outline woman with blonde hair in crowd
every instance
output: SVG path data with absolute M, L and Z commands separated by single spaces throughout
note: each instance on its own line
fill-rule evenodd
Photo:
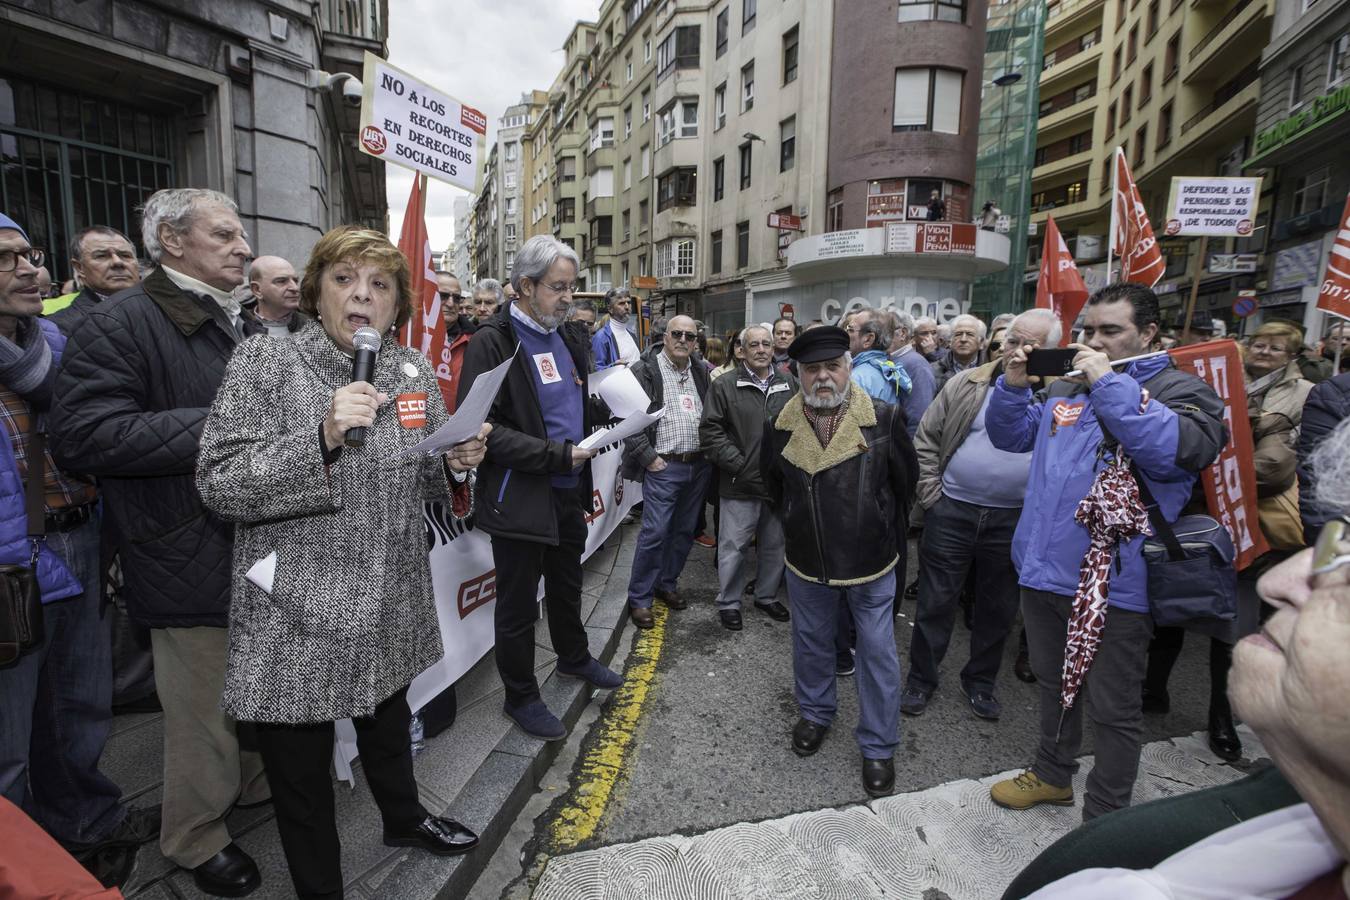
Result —
M 261 336 L 242 343 L 234 353 L 202 433 L 196 482 L 207 509 L 236 524 L 227 670 L 221 707 L 236 720 L 254 723 L 272 793 L 282 845 L 298 896 L 341 897 L 343 880 L 330 765 L 336 719 L 352 718 L 364 772 L 383 821 L 383 844 L 447 855 L 469 851 L 479 839 L 461 824 L 430 812 L 421 803 L 413 773 L 406 692 L 411 680 L 444 656 L 425 541 L 423 501 L 447 498 L 458 483 L 456 513 L 467 517 L 472 502 L 468 472 L 483 459 L 488 426 L 444 456 L 407 452 L 448 419 L 435 371 L 421 354 L 398 345 L 393 333 L 414 313 L 409 267 L 402 253 L 380 232 L 345 225 L 328 232 L 316 243 L 302 280 L 300 310 L 315 318 L 286 340 Z M 368 381 L 353 381 L 354 345 L 375 331 L 378 352 Z M 365 430 L 360 444 L 351 430 Z

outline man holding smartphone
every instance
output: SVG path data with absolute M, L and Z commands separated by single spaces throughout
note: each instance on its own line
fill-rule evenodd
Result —
M 1095 657 L 1085 677 L 1080 701 L 1067 711 L 1060 706 L 1061 680 L 1070 617 L 1090 534 L 1074 515 L 1102 469 L 1118 455 L 1126 455 L 1157 501 L 1163 517 L 1173 522 L 1189 499 L 1198 473 L 1215 459 L 1227 439 L 1221 399 L 1203 380 L 1175 369 L 1167 355 L 1152 356 L 1113 369 L 1112 362 L 1147 353 L 1157 335 L 1160 318 L 1157 297 L 1147 286 L 1116 282 L 1098 291 L 1087 302 L 1082 344 L 1074 344 L 1073 368 L 1082 374 L 1061 379 L 1034 397 L 1028 382 L 1027 357 L 1035 345 L 1023 345 L 1008 357 L 1005 371 L 992 388 L 985 424 L 995 448 L 1011 452 L 1033 451 L 1025 505 L 1011 545 L 1018 573 L 1031 662 L 1040 690 L 1040 733 L 1035 762 L 1026 772 L 991 787 L 992 800 L 1011 809 L 1026 809 L 1042 803 L 1074 805 L 1072 782 L 1081 743 L 1084 704 L 1095 728 L 1095 764 L 1087 779 L 1083 815 L 1085 821 L 1129 804 L 1138 766 L 1142 726 L 1141 689 L 1152 628 L 1141 534 L 1119 544 L 1111 571 L 1107 611 Z

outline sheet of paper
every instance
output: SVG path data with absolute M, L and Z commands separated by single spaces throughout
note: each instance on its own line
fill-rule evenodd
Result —
M 514 360 L 514 354 L 496 367 L 478 376 L 450 419 L 434 433 L 405 452 L 404 456 L 416 453 L 433 454 L 446 452 L 456 445 L 476 436 L 486 419 L 499 390 Z
M 624 418 L 621 422 L 590 435 L 581 441 L 577 446 L 583 449 L 593 449 L 616 442 L 643 430 L 658 420 L 666 411 L 662 408 L 653 413 L 638 411 Z
M 636 412 L 645 412 L 650 405 L 651 401 L 630 369 L 625 366 L 613 366 L 590 374 L 588 378 L 588 390 L 605 401 L 616 418 L 624 419 Z
M 278 557 L 275 551 L 256 562 L 246 573 L 246 579 L 270 594 L 273 588 Z

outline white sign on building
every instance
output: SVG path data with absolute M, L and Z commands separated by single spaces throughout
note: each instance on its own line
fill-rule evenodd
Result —
M 1250 235 L 1253 229 L 1260 192 L 1261 177 L 1201 177 L 1177 176 L 1172 179 L 1166 215 L 1165 233 L 1169 236 L 1221 236 L 1244 237 Z
M 363 91 L 358 146 L 364 152 L 475 193 L 481 191 L 487 131 L 487 118 L 479 111 L 413 77 L 370 52 L 365 52 Z

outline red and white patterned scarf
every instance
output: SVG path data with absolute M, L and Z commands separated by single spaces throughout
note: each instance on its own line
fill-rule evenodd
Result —
M 1072 708 L 1079 690 L 1099 646 L 1106 615 L 1112 562 L 1118 545 L 1138 535 L 1151 533 L 1147 513 L 1140 498 L 1138 486 L 1123 455 L 1118 453 L 1115 460 L 1102 469 L 1076 511 L 1075 519 L 1087 528 L 1090 536 L 1090 546 L 1084 557 L 1067 632 L 1061 687 L 1061 704 L 1065 711 Z

